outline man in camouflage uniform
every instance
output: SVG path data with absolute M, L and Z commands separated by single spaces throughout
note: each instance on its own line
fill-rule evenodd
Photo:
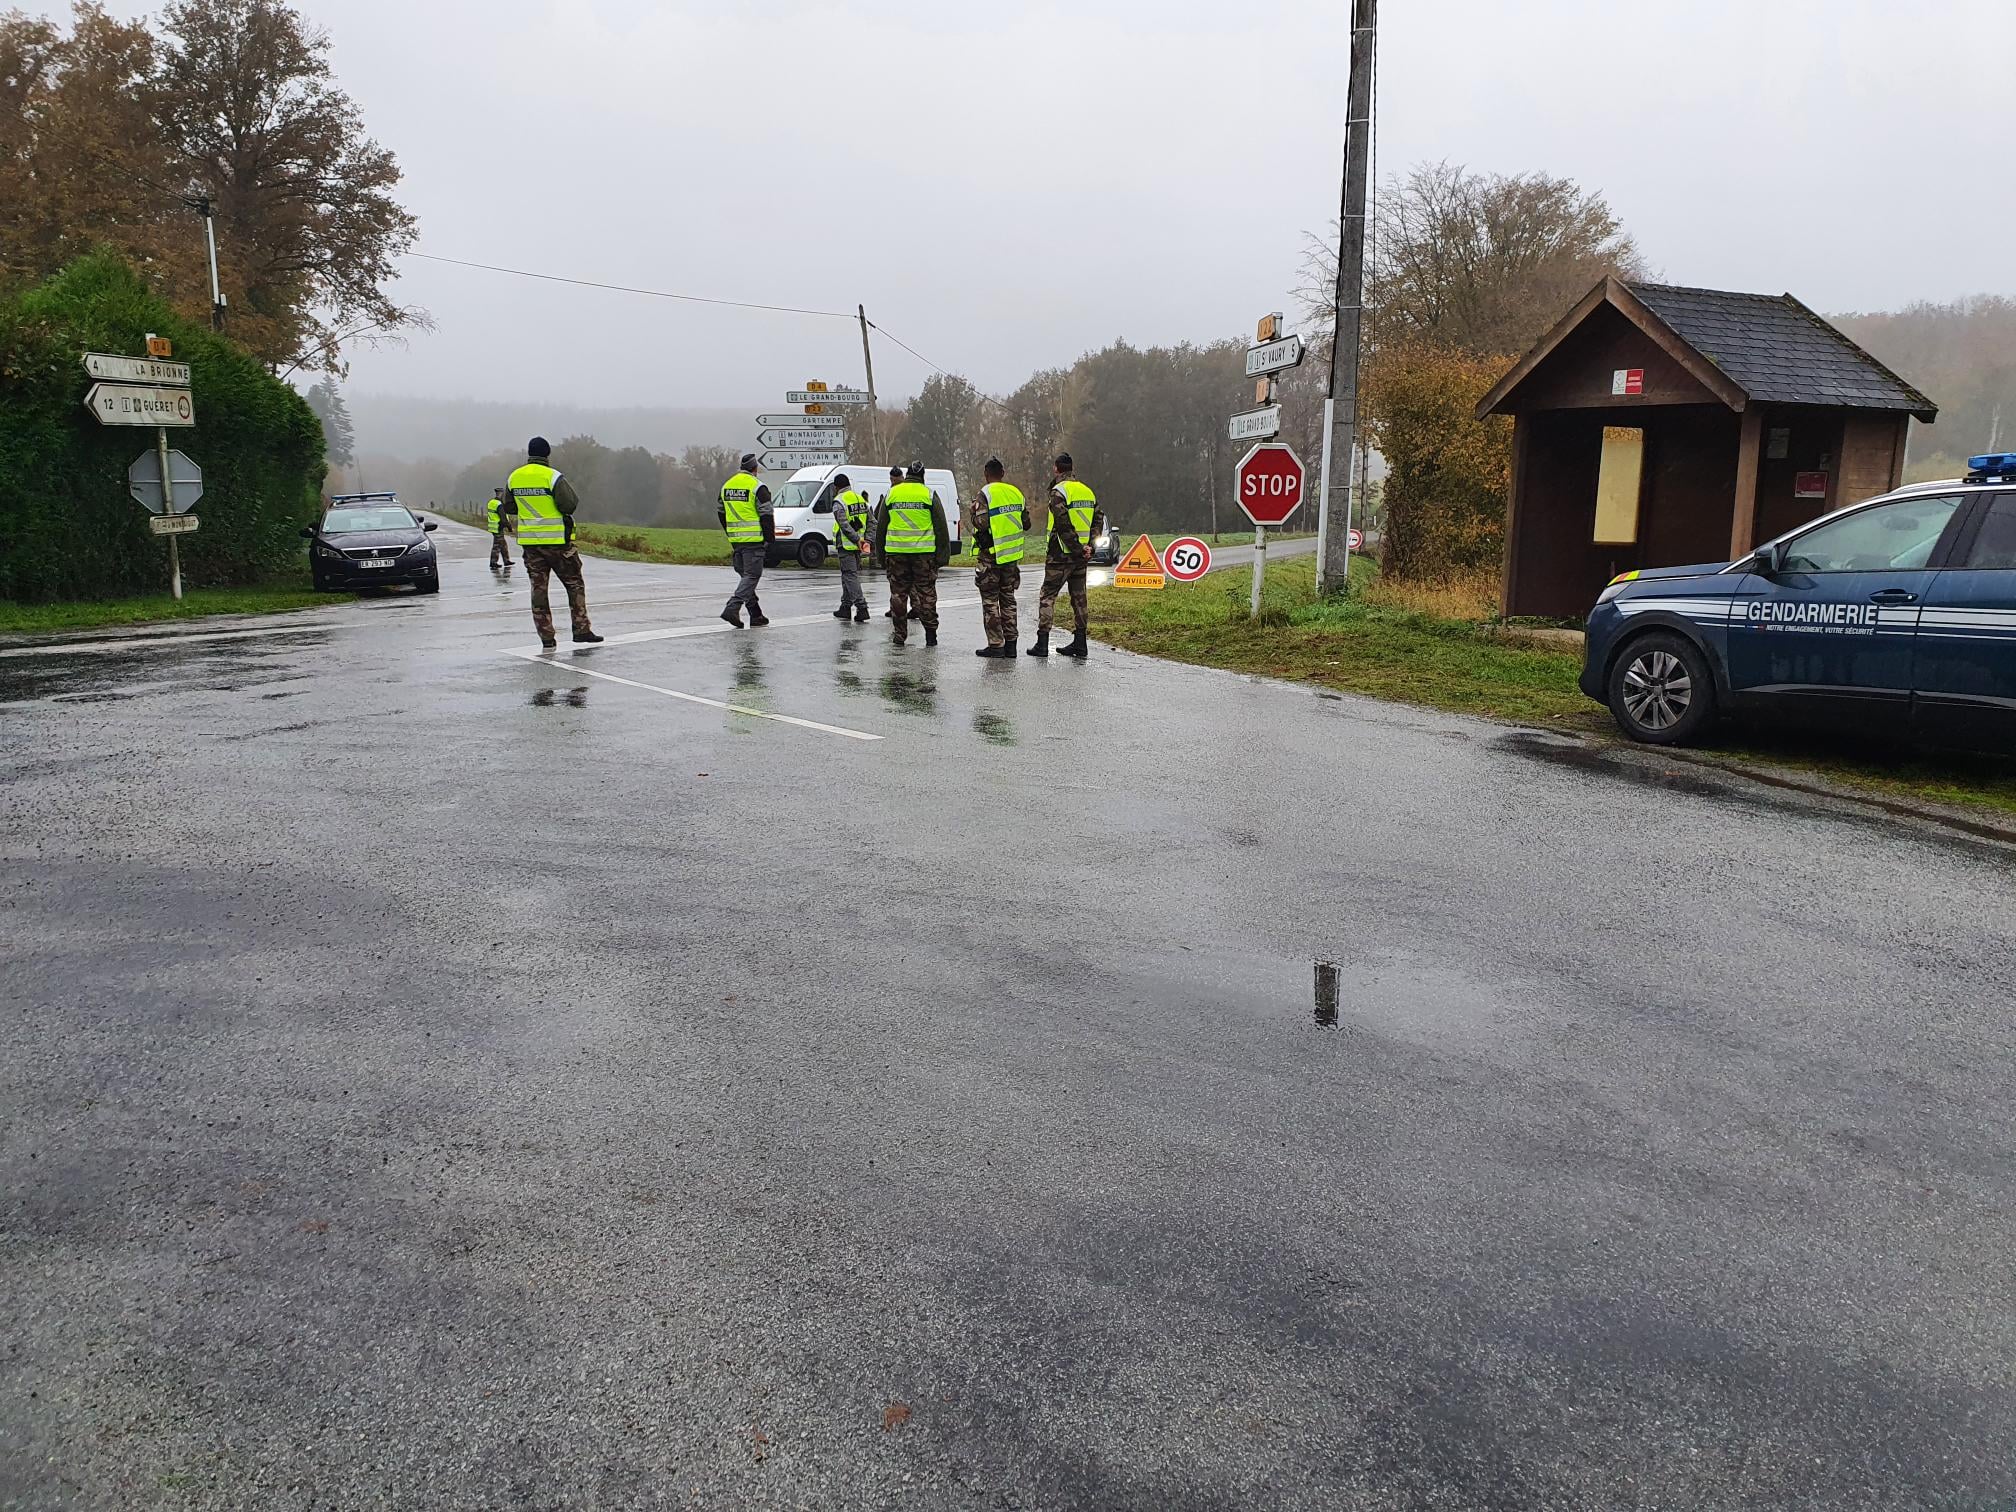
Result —
M 542 436 L 529 440 L 527 462 L 511 474 L 498 512 L 514 523 L 531 591 L 532 616 L 543 646 L 549 650 L 557 646 L 548 594 L 550 576 L 559 576 L 569 598 L 574 643 L 599 644 L 604 638 L 592 631 L 579 553 L 571 541 L 579 500 L 570 482 L 550 466 L 550 446 Z
M 1075 626 L 1074 640 L 1058 650 L 1061 655 L 1084 658 L 1088 650 L 1089 611 L 1086 590 L 1086 572 L 1092 540 L 1100 533 L 1103 515 L 1091 490 L 1076 479 L 1072 456 L 1064 452 L 1053 463 L 1054 480 L 1049 502 L 1049 529 L 1045 573 L 1038 604 L 1038 637 L 1026 650 L 1027 655 L 1047 658 L 1055 604 L 1059 591 L 1068 585 Z
M 512 564 L 507 541 L 507 535 L 501 511 L 506 492 L 504 488 L 495 488 L 493 492 L 493 499 L 486 504 L 486 525 L 492 539 L 489 562 L 490 568 L 494 571 L 500 567 L 508 572 Z
M 891 488 L 876 524 L 875 549 L 885 568 L 891 599 L 892 643 L 899 646 L 906 643 L 908 617 L 913 606 L 925 629 L 927 647 L 938 644 L 937 573 L 950 554 L 950 531 L 940 497 L 922 483 L 925 472 L 922 462 L 912 462 L 904 482 Z
M 985 485 L 969 506 L 968 525 L 978 563 L 975 579 L 981 598 L 987 645 L 975 652 L 979 658 L 1014 658 L 1018 630 L 1016 594 L 1019 590 L 1026 529 L 1026 503 L 1020 490 L 1005 482 L 1003 463 L 992 457 L 984 465 Z

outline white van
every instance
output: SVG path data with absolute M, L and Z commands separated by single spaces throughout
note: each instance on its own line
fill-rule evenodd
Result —
M 889 464 L 843 463 L 802 468 L 793 473 L 788 481 L 774 490 L 775 540 L 768 559 L 771 566 L 793 557 L 805 568 L 818 568 L 835 549 L 832 477 L 845 473 L 853 490 L 861 494 L 873 508 L 880 506 L 890 487 Z M 960 536 L 961 497 L 950 469 L 926 467 L 924 483 L 936 493 L 944 509 L 956 553 Z

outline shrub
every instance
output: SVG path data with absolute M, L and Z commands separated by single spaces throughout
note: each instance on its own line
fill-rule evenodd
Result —
M 1368 370 L 1365 399 L 1368 435 L 1391 469 L 1384 483 L 1384 573 L 1395 579 L 1438 579 L 1496 567 L 1502 557 L 1511 461 L 1511 424 L 1505 417 L 1476 420 L 1475 405 L 1512 364 L 1512 358 L 1481 357 L 1417 345 L 1381 351 Z
M 197 425 L 170 433 L 170 443 L 202 466 L 201 529 L 179 542 L 185 578 L 192 586 L 232 586 L 253 582 L 298 561 L 304 548 L 297 532 L 315 516 L 324 469 L 323 430 L 303 399 L 225 337 L 176 316 L 117 255 L 101 252 L 81 258 L 46 283 L 0 297 L 0 598 L 25 601 L 104 597 L 160 590 L 165 580 L 165 550 L 127 490 L 127 467 L 156 441 L 153 429 L 100 426 L 85 410 L 85 351 L 141 355 L 148 331 L 171 338 L 177 361 L 190 363 Z

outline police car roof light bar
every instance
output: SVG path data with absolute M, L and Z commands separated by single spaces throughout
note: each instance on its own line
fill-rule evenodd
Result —
M 2016 453 L 1992 453 L 1972 456 L 1967 459 L 1967 482 L 1993 482 L 2016 481 Z

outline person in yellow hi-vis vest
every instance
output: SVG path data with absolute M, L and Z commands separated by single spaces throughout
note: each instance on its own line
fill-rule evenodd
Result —
M 492 538 L 489 565 L 493 571 L 500 567 L 508 572 L 512 562 L 507 543 L 507 535 L 501 509 L 506 491 L 502 488 L 495 488 L 492 499 L 486 503 L 486 526 Z
M 1038 602 L 1038 639 L 1025 650 L 1029 656 L 1044 657 L 1050 654 L 1049 642 L 1057 593 L 1068 585 L 1075 625 L 1074 640 L 1058 650 L 1061 655 L 1080 658 L 1087 656 L 1089 621 L 1086 575 L 1091 543 L 1098 533 L 1102 514 L 1092 490 L 1076 478 L 1072 456 L 1062 452 L 1053 463 L 1054 480 L 1049 502 L 1049 533 L 1045 571 Z
M 911 462 L 904 481 L 891 487 L 876 528 L 875 547 L 882 561 L 889 587 L 893 645 L 905 645 L 910 607 L 913 603 L 924 627 L 927 647 L 938 644 L 937 573 L 950 554 L 950 533 L 942 502 L 924 483 L 925 469 L 921 462 Z
M 527 462 L 510 474 L 499 514 L 513 521 L 531 589 L 531 612 L 543 646 L 552 650 L 556 642 L 548 595 L 549 576 L 559 576 L 568 594 L 574 643 L 599 644 L 604 638 L 592 630 L 578 549 L 572 545 L 573 519 L 580 501 L 571 484 L 550 463 L 551 448 L 545 437 L 534 436 L 527 444 Z
M 722 484 L 717 512 L 731 548 L 731 563 L 738 576 L 737 586 L 719 617 L 739 630 L 744 627 L 740 611 L 746 604 L 751 625 L 759 627 L 769 624 L 756 595 L 774 537 L 774 507 L 770 490 L 757 479 L 758 457 L 753 453 L 742 454 L 737 472 Z
M 1026 501 L 1021 491 L 1005 481 L 1005 469 L 998 458 L 991 458 L 983 465 L 985 484 L 969 509 L 969 523 L 978 563 L 975 581 L 980 593 L 987 645 L 976 652 L 980 658 L 1015 658 L 1018 627 L 1016 595 L 1019 590 L 1027 527 Z

